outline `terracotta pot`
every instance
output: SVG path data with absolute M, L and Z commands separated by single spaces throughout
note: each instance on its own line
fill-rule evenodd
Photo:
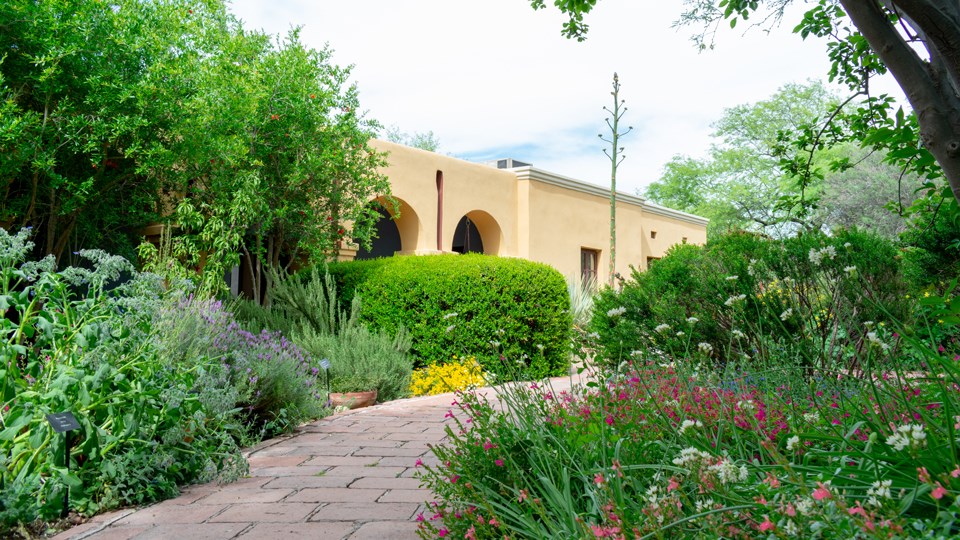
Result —
M 351 409 L 370 406 L 375 404 L 377 396 L 377 390 L 372 390 L 361 392 L 346 392 L 342 393 L 332 392 L 328 395 L 333 407 L 341 406 L 345 406 Z

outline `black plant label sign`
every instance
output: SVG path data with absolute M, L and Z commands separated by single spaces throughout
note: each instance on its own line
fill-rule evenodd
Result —
M 78 421 L 71 412 L 63 412 L 59 413 L 46 414 L 46 418 L 56 433 L 62 433 L 77 430 L 81 427 Z

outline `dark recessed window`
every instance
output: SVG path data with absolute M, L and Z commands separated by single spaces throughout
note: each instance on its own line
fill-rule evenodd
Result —
M 582 248 L 581 251 L 581 276 L 584 283 L 596 282 L 598 278 L 597 272 L 598 274 L 599 251 L 594 249 Z

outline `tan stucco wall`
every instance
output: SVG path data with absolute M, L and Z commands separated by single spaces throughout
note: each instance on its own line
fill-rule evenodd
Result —
M 416 247 L 403 246 L 403 252 L 431 252 L 437 250 L 437 197 L 436 172 L 442 170 L 444 185 L 442 237 L 442 251 L 450 251 L 456 226 L 463 216 L 469 215 L 480 229 L 485 249 L 495 248 L 497 254 L 505 256 L 517 256 L 517 203 L 516 176 L 510 172 L 384 141 L 372 141 L 373 148 L 388 153 L 388 165 L 383 172 L 389 177 L 393 196 L 409 204 L 419 218 L 419 232 Z
M 441 252 L 451 251 L 456 225 L 467 214 L 480 230 L 485 252 L 526 258 L 552 265 L 570 279 L 581 273 L 581 247 L 599 251 L 598 276 L 605 282 L 609 265 L 609 192 L 599 187 L 529 167 L 503 170 L 388 142 L 372 141 L 373 148 L 388 153 L 388 165 L 383 171 L 389 178 L 393 195 L 401 202 L 401 214 L 397 224 L 401 233 L 402 253 L 437 253 L 437 171 L 442 171 L 444 184 Z M 700 244 L 706 242 L 706 220 L 651 205 L 638 197 L 618 193 L 616 271 L 627 278 L 631 265 L 645 270 L 648 258 L 661 257 L 669 247 L 685 238 L 688 243 Z M 657 231 L 656 238 L 650 238 L 650 231 Z
M 581 247 L 599 251 L 598 276 L 607 277 L 610 258 L 610 206 L 608 198 L 563 188 L 534 180 L 524 180 L 521 184 L 529 184 L 530 196 L 527 211 L 529 218 L 529 252 L 520 254 L 526 258 L 547 263 L 555 267 L 569 279 L 580 275 Z M 641 208 L 635 205 L 617 202 L 617 244 L 616 271 L 625 276 L 629 275 L 628 265 L 643 260 L 642 245 L 637 240 L 642 235 L 643 223 Z

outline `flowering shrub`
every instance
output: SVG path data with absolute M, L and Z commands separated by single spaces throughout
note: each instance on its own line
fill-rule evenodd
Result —
M 960 533 L 960 457 L 957 432 L 960 428 L 960 370 L 954 357 L 928 350 L 924 343 L 907 339 L 902 347 L 919 348 L 934 371 L 932 377 L 906 377 L 895 371 L 858 377 L 834 374 L 809 378 L 805 369 L 751 371 L 716 370 L 685 359 L 674 364 L 645 361 L 623 363 L 577 393 L 560 392 L 536 384 L 502 390 L 503 409 L 466 392 L 458 395 L 449 415 L 455 418 L 446 443 L 433 449 L 441 465 L 421 467 L 420 477 L 439 497 L 421 517 L 421 537 L 512 538 L 756 537 L 851 538 L 954 535 Z
M 159 360 L 152 325 L 165 296 L 159 280 L 148 274 L 137 274 L 126 260 L 97 251 L 81 251 L 77 255 L 87 260 L 90 268 L 69 268 L 57 273 L 51 257 L 38 262 L 23 262 L 32 245 L 27 230 L 12 237 L 0 228 L 0 356 L 0 537 L 11 527 L 57 517 L 62 510 L 65 488 L 70 487 L 70 508 L 85 515 L 122 504 L 140 504 L 176 494 L 178 485 L 198 481 L 229 480 L 247 472 L 237 442 L 243 435 L 231 411 L 210 407 L 211 392 L 195 391 L 204 371 L 217 369 L 216 362 L 197 357 L 189 369 L 169 369 Z M 44 415 L 66 411 L 74 413 L 81 427 L 73 433 L 70 469 L 64 465 L 63 436 L 54 433 Z M 132 277 L 126 283 L 117 285 L 122 274 Z
M 207 369 L 197 384 L 216 395 L 217 408 L 227 411 L 239 408 L 251 434 L 257 437 L 270 436 L 290 430 L 306 420 L 320 417 L 326 397 L 317 383 L 319 370 L 301 348 L 279 333 L 264 329 L 258 335 L 244 330 L 220 301 L 189 296 L 172 303 L 160 311 L 156 320 L 154 338 L 164 362 L 172 368 L 189 369 L 201 358 L 217 363 L 217 369 Z
M 414 396 L 433 395 L 464 390 L 469 390 L 486 385 L 486 379 L 481 365 L 472 357 L 460 359 L 455 355 L 451 361 L 414 370 L 410 384 L 410 394 Z
M 698 347 L 702 357 L 721 364 L 732 361 L 815 366 L 826 369 L 861 367 L 871 351 L 869 333 L 891 345 L 894 337 L 876 327 L 898 320 L 911 327 L 916 319 L 893 245 L 879 238 L 855 231 L 842 231 L 830 237 L 813 234 L 782 240 L 771 240 L 744 233 L 725 235 L 703 246 L 680 245 L 645 273 L 637 273 L 620 290 L 606 289 L 597 297 L 591 328 L 598 335 L 601 357 L 617 364 L 638 350 L 684 351 L 691 343 Z

